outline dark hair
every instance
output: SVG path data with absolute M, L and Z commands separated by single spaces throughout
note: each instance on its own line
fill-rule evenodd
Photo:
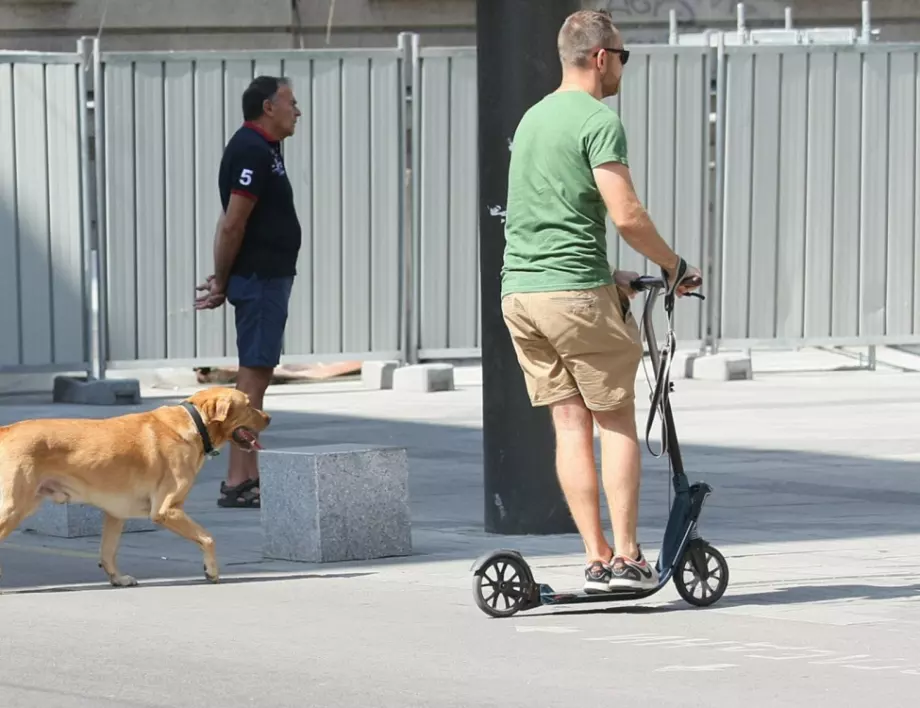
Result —
M 265 101 L 273 98 L 281 86 L 288 84 L 287 80 L 281 77 L 265 76 L 259 76 L 252 80 L 242 96 L 243 119 L 247 121 L 258 119 L 264 112 L 263 106 Z

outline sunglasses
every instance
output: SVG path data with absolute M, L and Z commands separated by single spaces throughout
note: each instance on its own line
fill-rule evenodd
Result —
M 609 53 L 617 54 L 620 56 L 621 62 L 624 66 L 627 64 L 630 55 L 630 51 L 626 49 L 619 49 L 615 48 L 603 47 L 603 49 Z M 600 50 L 594 53 L 596 57 L 598 55 Z

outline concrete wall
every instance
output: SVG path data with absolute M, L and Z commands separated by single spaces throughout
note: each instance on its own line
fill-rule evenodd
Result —
M 335 0 L 330 33 L 327 39 L 331 0 L 0 0 L 0 49 L 72 50 L 80 34 L 97 34 L 105 12 L 103 28 L 104 47 L 112 50 L 273 48 L 306 47 L 393 46 L 400 31 L 420 32 L 423 45 L 471 45 L 475 43 L 475 0 Z M 628 42 L 666 42 L 669 10 L 676 8 L 682 31 L 690 32 L 709 27 L 732 27 L 735 23 L 735 0 L 584 0 L 585 7 L 608 7 L 614 14 Z M 860 0 L 749 0 L 745 4 L 748 24 L 753 27 L 782 24 L 785 6 L 791 6 L 796 26 L 833 25 L 860 26 Z M 880 39 L 887 41 L 920 41 L 920 0 L 872 0 L 873 26 L 881 29 Z
M 627 41 L 666 41 L 669 13 L 671 9 L 676 10 L 681 32 L 693 32 L 708 28 L 732 28 L 737 24 L 736 0 L 584 0 L 585 7 L 602 7 L 610 10 L 627 36 Z M 744 4 L 746 25 L 751 28 L 782 26 L 786 7 L 792 9 L 794 27 L 843 26 L 859 28 L 861 21 L 861 0 L 746 0 Z M 920 41 L 920 0 L 871 0 L 871 15 L 872 27 L 880 30 L 879 41 Z
M 330 17 L 330 0 L 149 0 L 0 0 L 0 49 L 72 50 L 79 35 L 96 35 L 103 20 L 103 47 L 110 50 L 275 48 L 304 47 L 393 46 L 400 31 L 415 31 L 423 34 L 423 43 L 431 45 L 463 45 L 475 42 L 475 0 L 335 0 L 327 45 L 327 29 Z

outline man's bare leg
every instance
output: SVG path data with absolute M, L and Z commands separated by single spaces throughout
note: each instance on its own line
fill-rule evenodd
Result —
M 264 395 L 271 380 L 273 370 L 269 368 L 254 368 L 241 366 L 238 372 L 236 388 L 249 396 L 253 406 L 262 409 Z M 258 458 L 256 452 L 245 452 L 234 445 L 229 445 L 230 450 L 227 481 L 228 486 L 234 487 L 248 480 L 257 479 L 259 475 Z
M 583 539 L 588 563 L 595 561 L 611 562 L 612 550 L 602 530 L 599 506 L 599 488 L 594 451 L 594 419 L 579 395 L 550 405 L 556 440 L 556 468 L 559 481 L 577 528 Z
M 603 483 L 610 511 L 614 537 L 614 544 L 617 554 L 633 558 L 638 555 L 637 532 L 640 480 L 640 459 L 635 418 L 635 405 L 631 403 L 618 410 L 594 413 L 598 424 L 601 447 L 601 462 Z
M 594 413 L 600 432 L 603 482 L 610 510 L 616 551 L 612 570 L 611 587 L 642 588 L 654 587 L 657 582 L 657 573 L 640 553 L 637 535 L 641 472 L 634 403 L 630 403 L 614 411 Z

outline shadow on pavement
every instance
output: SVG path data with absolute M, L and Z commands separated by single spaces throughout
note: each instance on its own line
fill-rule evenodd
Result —
M 736 594 L 726 593 L 718 604 L 719 608 L 737 607 L 757 605 L 772 605 L 822 602 L 842 600 L 887 600 L 920 597 L 920 584 L 915 583 L 903 586 L 886 586 L 851 584 L 828 584 L 824 585 L 804 584 L 755 593 Z
M 146 580 L 136 586 L 121 588 L 115 588 L 105 582 L 35 588 L 31 587 L 16 589 L 0 588 L 0 595 L 66 593 L 109 589 L 113 591 L 123 590 L 132 592 L 145 588 L 177 587 L 195 585 L 211 585 L 205 578 L 190 578 L 154 579 Z M 221 577 L 219 585 L 227 585 L 287 581 L 345 579 L 374 575 L 374 572 L 353 572 L 351 573 L 308 573 L 251 575 L 232 577 Z
M 726 593 L 712 609 L 725 609 L 752 606 L 773 606 L 845 600 L 894 600 L 919 597 L 920 584 L 901 586 L 881 586 L 842 584 L 818 585 L 803 584 L 759 593 L 733 594 L 730 586 Z M 618 602 L 611 599 L 607 605 L 603 600 L 587 605 L 548 605 L 516 615 L 515 619 L 553 615 L 581 616 L 594 615 L 650 615 L 693 610 L 706 612 L 707 608 L 695 608 L 680 599 L 657 605 L 647 605 L 642 603 L 655 601 L 654 595 L 646 600 L 629 600 Z
M 917 533 L 916 463 L 889 459 L 882 460 L 789 450 L 763 450 L 682 443 L 682 450 L 690 481 L 707 480 L 715 489 L 703 511 L 701 535 L 715 545 L 775 544 L 797 541 L 853 541 L 857 553 L 857 540 L 867 539 L 883 550 L 886 538 Z M 577 536 L 492 536 L 483 532 L 482 432 L 477 423 L 466 426 L 273 409 L 273 423 L 262 439 L 269 449 L 319 444 L 349 443 L 406 446 L 410 461 L 410 491 L 415 552 L 411 557 L 377 560 L 375 566 L 473 559 L 486 550 L 504 547 L 518 548 L 530 559 L 581 553 L 583 547 Z M 262 562 L 259 511 L 220 509 L 215 505 L 226 464 L 226 453 L 204 467 L 185 509 L 215 536 L 222 569 L 234 566 L 254 575 L 278 571 L 278 564 Z M 155 586 L 163 575 L 203 582 L 198 547 L 163 530 L 150 533 L 124 535 L 119 558 L 122 571 L 136 576 L 143 586 Z M 657 553 L 669 509 L 670 482 L 667 458 L 655 459 L 642 443 L 644 473 L 640 517 L 640 542 Z M 917 585 L 898 589 L 850 585 L 801 586 L 752 595 L 734 596 L 730 589 L 719 605 L 762 602 L 772 604 L 901 592 L 906 596 L 916 591 Z M 51 539 L 39 542 L 81 559 L 80 574 L 95 573 L 85 581 L 95 584 L 99 578 L 95 560 L 99 539 Z M 43 584 L 84 582 L 69 575 L 72 564 L 56 557 L 54 572 L 43 570 Z M 8 566 L 0 587 L 7 590 L 29 579 L 17 580 L 0 542 L 0 563 Z M 75 416 L 76 407 L 41 405 L 36 416 Z M 314 565 L 305 577 L 327 577 L 343 564 Z M 177 402 L 178 396 L 146 399 L 143 409 Z M 0 424 L 13 421 L 17 408 L 0 409 Z M 93 417 L 110 416 L 138 408 L 100 409 Z M 161 568 L 154 562 L 168 554 L 175 562 Z M 580 568 L 572 564 L 572 584 L 579 584 Z M 636 414 L 643 421 L 645 410 Z

